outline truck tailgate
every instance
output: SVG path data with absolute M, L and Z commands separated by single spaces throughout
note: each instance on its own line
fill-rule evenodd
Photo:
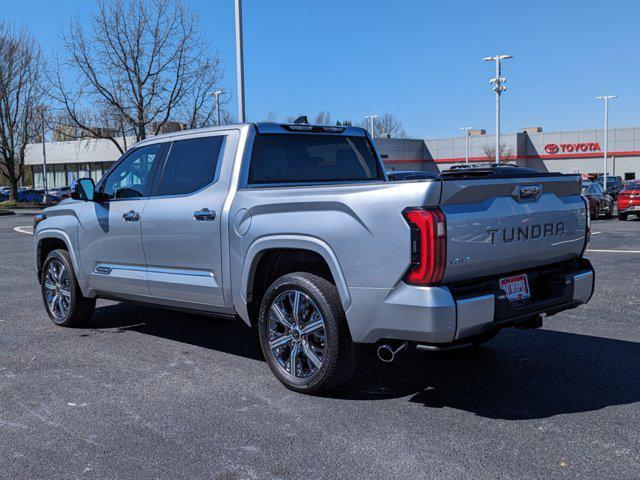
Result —
M 447 240 L 447 262 L 443 282 L 447 283 L 522 270 L 570 259 L 579 256 L 584 248 L 587 223 L 586 206 L 580 194 L 580 178 L 576 175 L 544 175 L 538 176 L 526 176 L 522 178 L 494 178 L 460 179 L 452 178 L 443 180 L 440 206 L 446 217 Z

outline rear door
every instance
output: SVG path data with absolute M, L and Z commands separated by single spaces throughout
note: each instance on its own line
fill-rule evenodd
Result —
M 238 131 L 233 130 L 225 132 L 218 132 L 176 140 L 170 145 L 163 167 L 158 173 L 151 197 L 146 205 L 142 222 L 142 234 L 147 267 L 147 280 L 150 292 L 153 297 L 170 301 L 215 307 L 224 305 L 222 285 L 221 214 L 223 204 L 229 188 L 230 170 L 238 139 Z
M 146 284 L 145 263 L 141 233 L 141 220 L 148 197 L 156 168 L 164 148 L 164 143 L 139 147 L 129 152 L 100 184 L 98 188 L 105 200 L 100 202 L 86 202 L 80 212 L 80 226 L 79 239 L 82 268 L 91 288 L 109 293 L 148 295 L 149 291 Z

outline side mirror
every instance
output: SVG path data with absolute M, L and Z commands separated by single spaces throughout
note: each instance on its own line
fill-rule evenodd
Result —
M 72 188 L 73 192 L 71 196 L 75 199 L 86 201 L 94 201 L 95 191 L 95 184 L 92 178 L 82 178 L 74 181 Z

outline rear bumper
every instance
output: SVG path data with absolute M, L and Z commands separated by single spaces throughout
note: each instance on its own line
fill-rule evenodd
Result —
M 364 343 L 373 343 L 383 339 L 389 339 L 436 344 L 449 344 L 473 337 L 489 330 L 525 323 L 541 316 L 549 316 L 588 302 L 593 294 L 595 279 L 594 271 L 589 261 L 584 258 L 564 264 L 545 267 L 528 272 L 533 279 L 532 291 L 534 295 L 530 303 L 522 306 L 513 306 L 497 286 L 497 279 L 489 278 L 466 284 L 447 287 L 416 287 L 401 283 L 392 290 L 360 288 L 352 289 L 352 304 L 346 313 L 353 341 Z
M 635 213 L 640 214 L 640 205 L 630 205 L 625 208 L 622 208 L 618 207 L 618 213 Z

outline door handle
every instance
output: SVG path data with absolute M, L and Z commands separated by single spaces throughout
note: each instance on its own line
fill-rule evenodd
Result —
M 132 222 L 137 221 L 139 221 L 140 217 L 140 213 L 133 211 L 135 210 L 130 210 L 130 211 L 123 214 L 122 217 L 124 221 Z
M 211 221 L 215 219 L 216 215 L 215 211 L 212 211 L 207 208 L 203 208 L 203 209 L 193 212 L 193 216 L 196 221 Z

